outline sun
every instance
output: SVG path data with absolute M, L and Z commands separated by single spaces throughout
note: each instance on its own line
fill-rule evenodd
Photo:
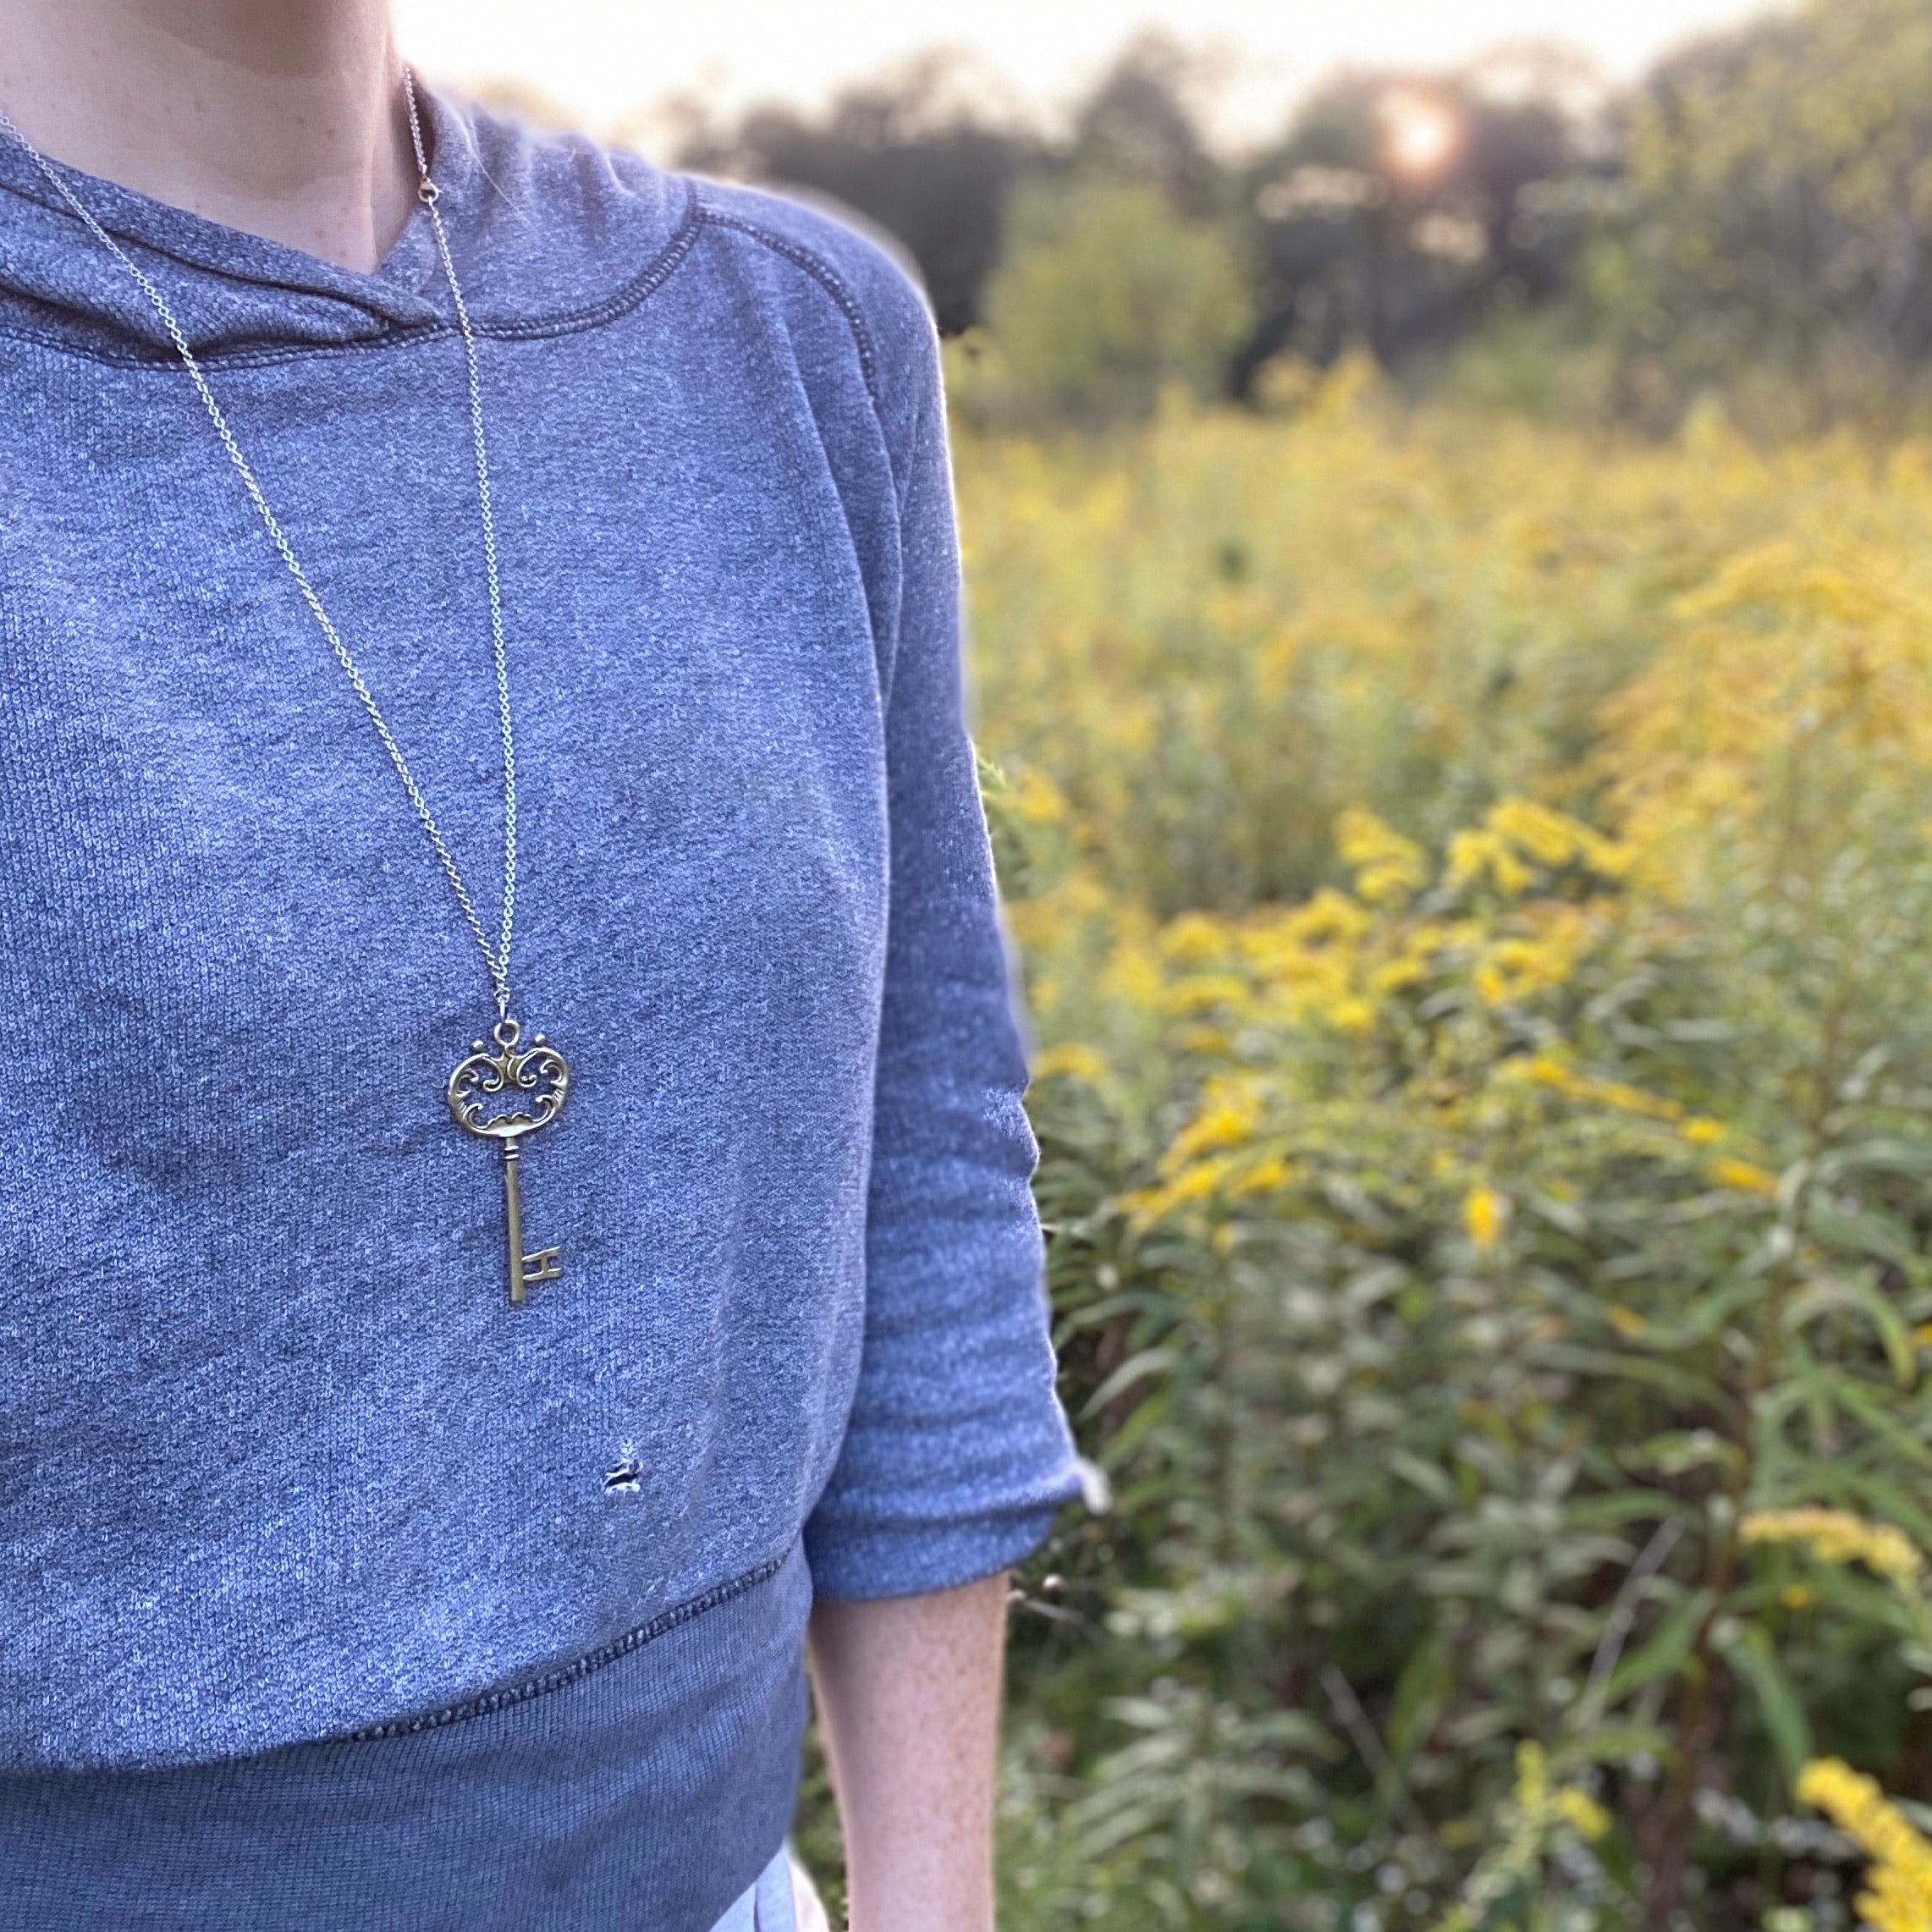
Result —
M 1450 105 L 1433 94 L 1403 87 L 1384 94 L 1379 107 L 1387 162 L 1398 173 L 1412 179 L 1424 180 L 1439 173 L 1460 145 L 1463 130 L 1461 117 Z

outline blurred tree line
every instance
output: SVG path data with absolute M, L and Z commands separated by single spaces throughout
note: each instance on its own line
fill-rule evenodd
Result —
M 1356 351 L 1414 381 L 1446 376 L 1488 400 L 1670 422 L 1708 390 L 1754 383 L 1759 415 L 1896 410 L 1932 357 L 1932 12 L 1919 0 L 1817 0 L 1690 46 L 1622 91 L 1604 86 L 1580 58 L 1552 47 L 1514 48 L 1452 74 L 1345 74 L 1304 100 L 1274 141 L 1231 157 L 1208 138 L 1210 79 L 1183 49 L 1155 36 L 1130 45 L 1057 136 L 1004 111 L 984 80 L 941 56 L 846 93 L 817 118 L 779 107 L 691 129 L 680 159 L 686 167 L 792 185 L 834 197 L 892 233 L 919 263 L 944 331 L 972 344 L 958 372 L 966 406 L 1087 419 L 1142 413 L 1164 383 L 1261 401 L 1295 368 L 1323 368 Z

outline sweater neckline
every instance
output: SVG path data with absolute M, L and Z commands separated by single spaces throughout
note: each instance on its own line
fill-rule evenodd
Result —
M 438 206 L 479 333 L 535 334 L 600 310 L 671 248 L 692 212 L 689 184 L 630 155 L 609 155 L 581 136 L 542 137 L 419 89 L 430 134 Z M 383 261 L 367 273 L 339 267 L 294 246 L 239 229 L 58 162 L 82 203 L 161 284 L 197 354 L 256 357 L 365 342 L 454 322 L 427 209 L 417 202 Z M 0 139 L 0 330 L 41 337 L 115 359 L 170 360 L 175 353 L 157 315 L 131 277 L 87 232 L 18 144 Z
M 369 272 L 343 267 L 295 246 L 225 224 L 50 157 L 87 209 L 116 239 L 189 269 L 231 283 L 351 303 L 387 321 L 404 324 L 435 320 L 437 305 L 426 299 L 438 265 L 426 208 L 417 201 L 381 263 Z M 463 117 L 437 94 L 418 85 L 432 140 L 432 172 L 440 190 L 439 208 L 453 239 L 473 223 L 479 171 L 476 144 Z M 72 226 L 77 237 L 98 248 L 18 142 L 0 139 L 0 190 Z M 118 265 L 106 261 L 143 307 L 146 305 Z M 7 281 L 4 227 L 0 225 L 0 286 Z

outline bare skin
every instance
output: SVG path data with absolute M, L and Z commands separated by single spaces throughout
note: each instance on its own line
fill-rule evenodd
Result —
M 362 272 L 378 266 L 407 221 L 416 185 L 387 0 L 0 0 L 0 104 L 49 156 L 179 207 Z M 845 1825 L 852 1891 L 852 1932 L 992 1932 L 990 1841 L 1006 1587 L 1004 1577 L 944 1593 L 873 1603 L 818 1604 L 812 1620 L 812 1668 Z
M 0 0 L 0 102 L 30 139 L 56 159 L 233 228 L 285 243 L 339 266 L 366 272 L 379 265 L 409 218 L 416 184 L 387 0 Z
M 994 1924 L 991 1833 L 1008 1579 L 1001 1576 L 945 1593 L 870 1603 L 820 1603 L 812 1616 L 812 1672 L 845 1829 L 852 1932 L 990 1932 Z

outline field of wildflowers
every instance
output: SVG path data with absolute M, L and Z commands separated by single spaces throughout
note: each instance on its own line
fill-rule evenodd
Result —
M 1347 365 L 1319 383 L 1274 383 L 1272 415 L 1169 405 L 1147 425 L 1092 438 L 960 431 L 957 449 L 988 805 L 1038 1042 L 1033 1103 L 1068 1400 L 1112 1507 L 1069 1524 L 1023 1581 L 1003 1856 L 1005 1924 L 1038 1929 L 1754 1928 L 1779 1932 L 1932 1927 L 1932 1621 L 1924 1593 L 1932 1498 L 1932 450 L 1846 439 L 1761 450 L 1704 414 L 1668 443 L 1398 403 Z

